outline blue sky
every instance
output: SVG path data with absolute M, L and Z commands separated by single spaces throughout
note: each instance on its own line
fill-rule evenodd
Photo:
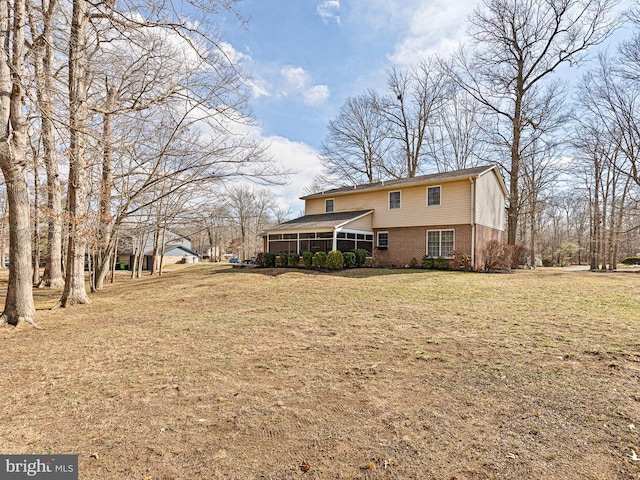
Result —
M 429 54 L 436 53 L 446 55 L 464 40 L 468 16 L 479 0 L 244 0 L 239 5 L 240 10 L 249 20 L 248 29 L 240 28 L 236 17 L 226 16 L 220 25 L 225 34 L 225 48 L 251 76 L 251 94 L 250 105 L 260 126 L 260 132 L 276 161 L 298 172 L 286 187 L 274 187 L 280 204 L 290 206 L 295 217 L 305 206 L 298 199 L 320 169 L 318 150 L 326 134 L 327 123 L 335 117 L 347 98 L 363 93 L 368 88 L 384 90 L 387 70 L 393 67 L 405 68 L 415 65 Z

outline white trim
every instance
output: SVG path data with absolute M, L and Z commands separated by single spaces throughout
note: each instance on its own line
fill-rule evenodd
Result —
M 402 205 L 402 190 L 393 190 L 388 192 L 388 203 L 387 201 L 388 210 L 400 210 Z M 391 194 L 393 193 L 398 193 L 400 194 L 399 203 L 399 207 L 397 208 L 391 208 Z
M 434 185 L 432 186 L 427 186 L 426 189 L 426 205 L 428 208 L 433 207 L 438 207 L 442 206 L 442 192 L 443 190 L 441 185 Z M 431 189 L 432 188 L 438 188 L 440 189 L 439 194 L 439 202 L 436 206 L 436 204 L 432 205 L 429 205 L 429 189 Z

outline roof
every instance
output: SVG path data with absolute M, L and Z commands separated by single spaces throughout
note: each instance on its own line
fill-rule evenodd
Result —
M 368 210 L 364 210 L 307 215 L 288 221 L 267 229 L 268 231 L 299 229 L 332 229 L 349 223 L 374 212 L 373 208 Z
M 445 181 L 451 181 L 480 176 L 496 168 L 496 173 L 504 191 L 506 194 L 506 187 L 501 175 L 497 171 L 496 165 L 485 165 L 472 168 L 441 173 L 437 173 L 409 178 L 398 179 L 367 184 L 343 187 L 333 189 L 301 197 L 302 200 L 338 195 L 370 190 L 386 189 L 404 185 L 433 183 Z

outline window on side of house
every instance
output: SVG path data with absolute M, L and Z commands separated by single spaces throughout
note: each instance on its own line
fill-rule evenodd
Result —
M 401 207 L 401 192 L 399 191 L 392 191 L 394 192 L 389 192 L 389 209 L 400 209 Z
M 388 232 L 378 232 L 377 235 L 377 248 L 380 249 L 387 249 L 388 247 Z
M 433 187 L 427 187 L 427 206 L 441 206 L 441 186 L 435 186 Z
M 325 212 L 328 213 L 334 212 L 334 203 L 335 203 L 334 199 L 326 199 L 325 202 Z
M 455 248 L 454 241 L 454 230 L 435 230 L 433 231 L 427 231 L 427 255 L 433 258 L 442 257 L 451 257 Z

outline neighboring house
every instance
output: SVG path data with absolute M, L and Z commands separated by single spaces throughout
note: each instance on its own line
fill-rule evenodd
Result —
M 377 259 L 381 265 L 405 266 L 415 257 L 419 262 L 424 256 L 451 258 L 454 250 L 470 255 L 475 269 L 483 266 L 482 250 L 490 240 L 502 241 L 505 224 L 505 202 L 508 191 L 496 166 L 483 166 L 469 169 L 335 189 L 302 197 L 305 202 L 305 216 L 272 227 L 265 232 L 265 251 L 276 253 L 329 251 L 335 249 L 346 251 L 356 248 L 364 248 L 371 253 L 377 250 Z
M 197 253 L 192 250 L 192 243 L 190 239 L 171 231 L 167 231 L 165 235 L 165 241 L 164 256 L 160 248 L 157 256 L 162 256 L 162 265 L 182 263 L 198 263 L 199 257 Z M 134 246 L 140 243 L 138 237 L 125 237 L 119 241 L 117 263 L 124 265 L 126 269 L 130 269 L 134 262 L 135 251 Z M 152 235 L 148 235 L 144 244 L 144 248 L 143 269 L 150 270 L 153 264 L 153 254 L 154 239 Z

